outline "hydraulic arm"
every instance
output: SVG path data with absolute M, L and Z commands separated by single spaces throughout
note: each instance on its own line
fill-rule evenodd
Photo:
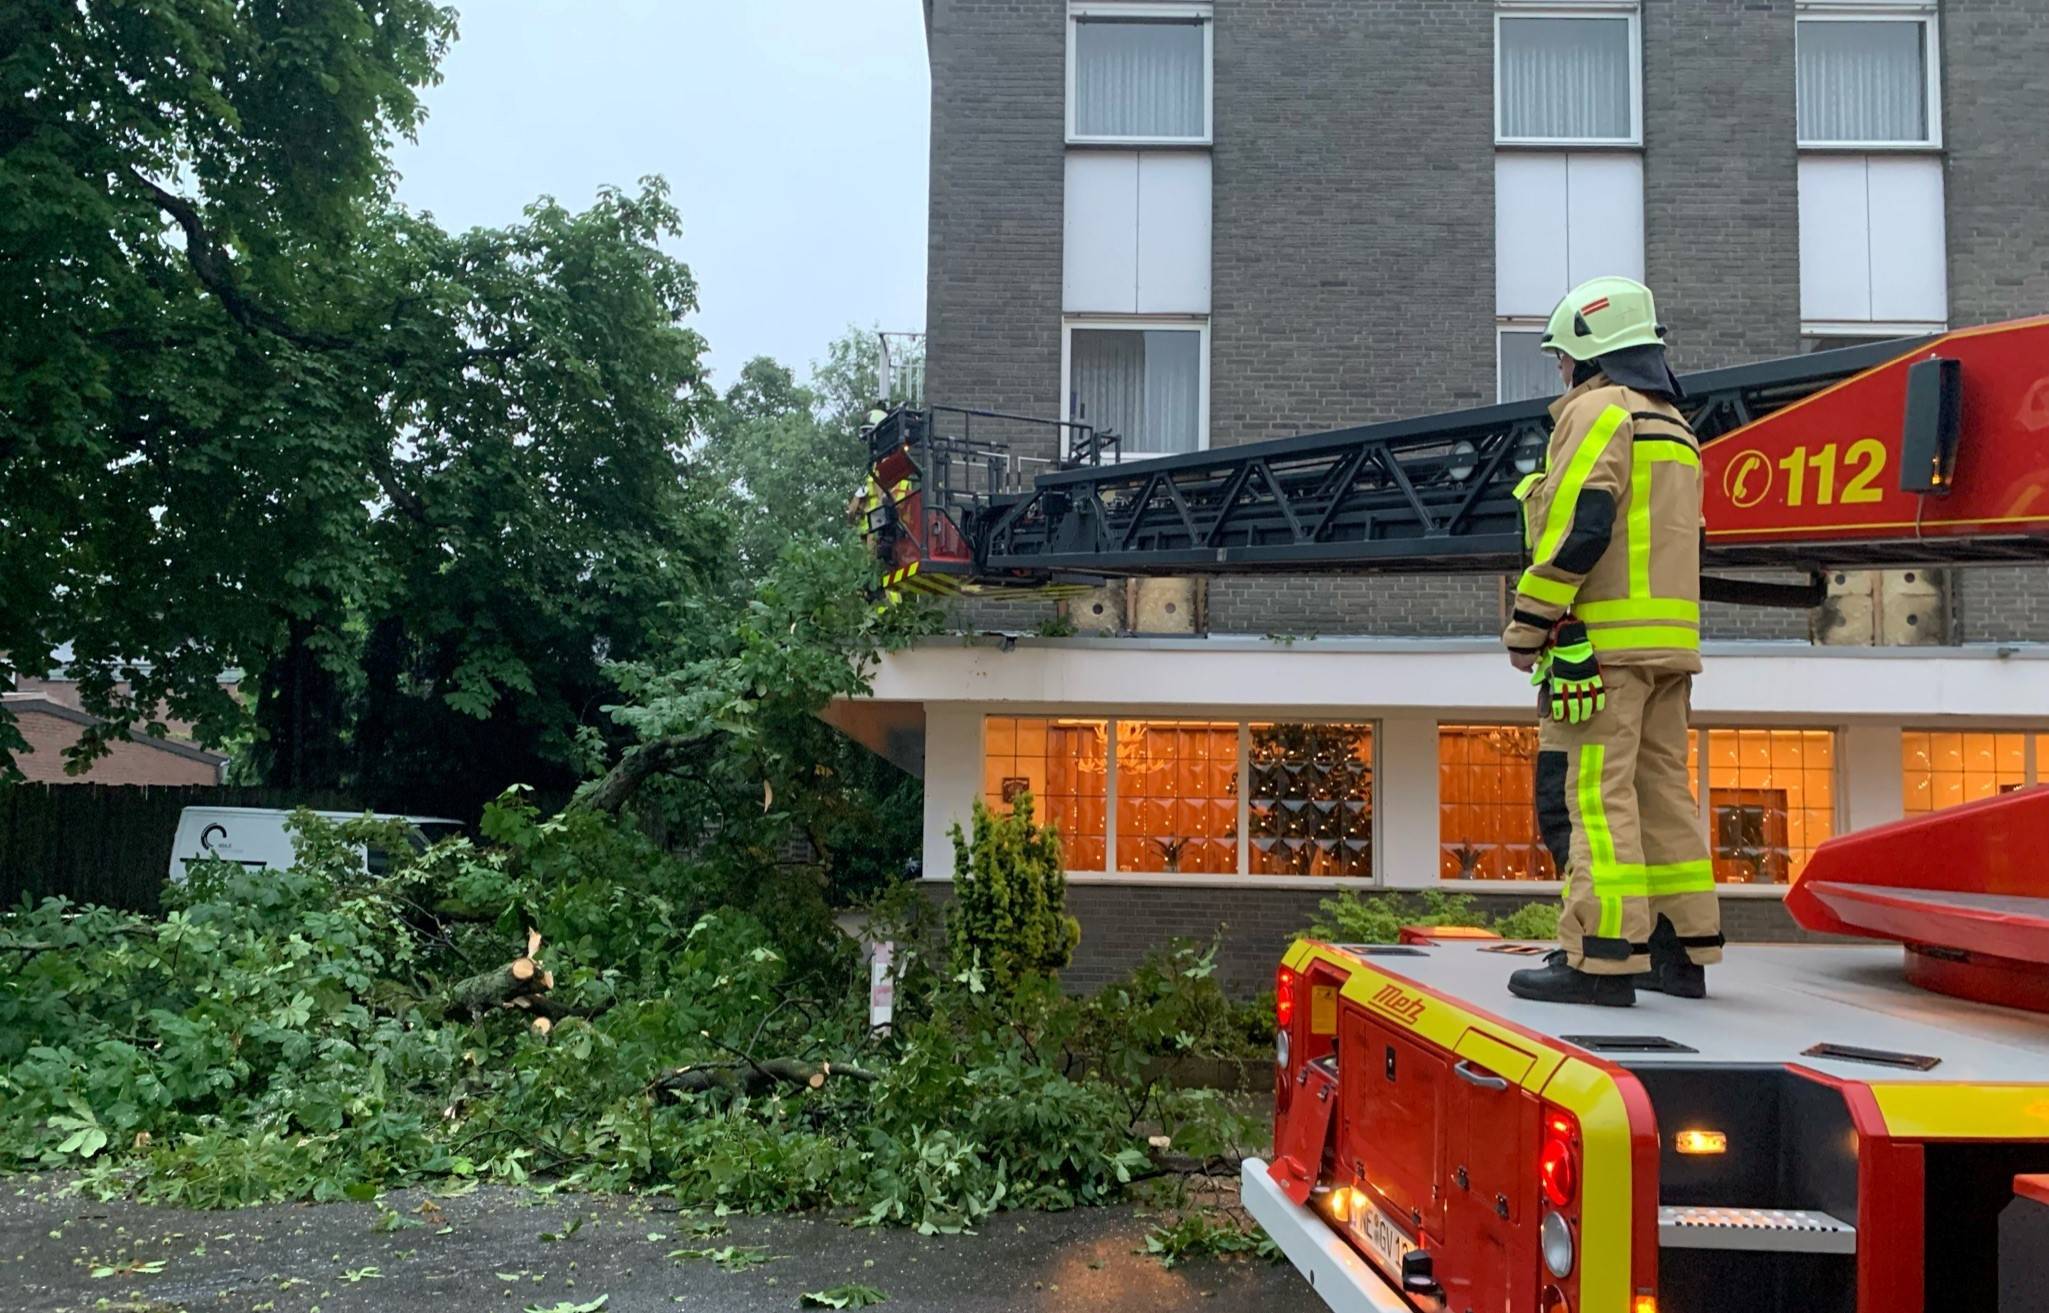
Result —
M 1083 424 L 943 408 L 894 410 L 873 431 L 870 530 L 890 583 L 941 589 L 1029 589 L 1110 576 L 1250 572 L 1504 572 L 1519 568 L 1522 551 L 1516 484 L 1542 462 L 1550 428 L 1545 403 L 1528 401 L 1142 460 L 1118 460 L 1118 437 Z M 2049 317 L 1769 361 L 1684 377 L 1682 408 L 1703 444 L 1709 567 L 1794 567 L 1968 563 L 2049 559 Z M 1010 446 L 974 436 L 977 419 L 983 428 L 1036 426 L 1065 459 L 1031 479 Z

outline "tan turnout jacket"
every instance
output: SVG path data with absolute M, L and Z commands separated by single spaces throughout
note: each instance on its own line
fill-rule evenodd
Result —
M 1700 552 L 1703 528 L 1699 444 L 1678 409 L 1660 398 L 1619 385 L 1598 374 L 1561 397 L 1551 408 L 1554 425 L 1544 468 L 1517 490 L 1523 501 L 1528 566 L 1518 581 L 1512 620 L 1502 638 L 1514 652 L 1543 648 L 1551 626 L 1568 611 L 1585 623 L 1601 663 L 1698 673 Z

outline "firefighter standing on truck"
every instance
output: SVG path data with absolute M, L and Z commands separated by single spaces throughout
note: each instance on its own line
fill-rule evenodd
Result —
M 1508 987 L 1520 997 L 1553 1002 L 1630 1006 L 1638 985 L 1685 998 L 1705 996 L 1705 966 L 1720 960 L 1723 940 L 1708 844 L 1687 778 L 1691 679 L 1699 670 L 1699 594 L 1702 488 L 1698 441 L 1673 403 L 1682 393 L 1668 366 L 1651 291 L 1633 280 L 1605 276 L 1576 287 L 1554 310 L 1540 345 L 1557 356 L 1566 393 L 1549 409 L 1555 423 L 1544 468 L 1520 487 L 1528 557 L 1502 641 L 1539 689 L 1541 724 L 1535 782 L 1540 831 L 1565 884 L 1557 950 L 1543 967 L 1514 972 Z

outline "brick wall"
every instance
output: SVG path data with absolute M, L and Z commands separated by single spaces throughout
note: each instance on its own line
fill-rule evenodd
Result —
M 2049 313 L 2049 151 L 2049 110 L 2049 7 L 2038 0 L 1946 0 L 1942 12 L 1947 218 L 1952 319 L 1958 325 Z M 1965 569 L 1954 573 L 1956 634 L 1965 642 L 2049 641 L 2049 573 L 2037 567 Z
M 1662 317 L 1671 329 L 1670 352 L 1679 371 L 1734 365 L 1794 353 L 1799 345 L 1798 187 L 1795 125 L 1794 6 L 1791 0 L 1648 0 L 1643 4 L 1646 264 Z
M 1224 445 L 1490 403 L 1494 400 L 1491 12 L 1486 5 L 1417 4 L 1409 0 L 1250 0 L 1219 6 L 1215 37 L 1214 242 L 1211 417 L 1212 442 Z M 1472 635 L 1498 631 L 1497 589 L 1493 579 L 1321 577 L 1216 580 L 1208 609 L 1213 633 Z
M 1952 572 L 1952 632 L 1959 641 L 1968 643 L 2025 642 L 2049 642 L 2049 568 L 2036 566 L 1958 569 Z
M 934 402 L 1047 416 L 1058 415 L 1063 241 L 1065 105 L 1065 0 L 932 0 L 928 23 L 932 94 L 926 388 Z
M 136 785 L 214 784 L 219 776 L 212 762 L 196 760 L 165 750 L 117 739 L 108 755 L 98 760 L 86 776 L 66 775 L 64 752 L 78 742 L 83 727 L 73 721 L 33 710 L 31 706 L 16 701 L 8 706 L 18 717 L 17 726 L 31 750 L 14 758 L 27 780 L 38 783 Z
M 1941 14 L 1950 292 L 1953 323 L 1960 325 L 2049 312 L 2049 112 L 2049 7 L 2040 0 L 1944 0 Z
M 1082 924 L 1082 936 L 1074 961 L 1062 976 L 1070 988 L 1092 992 L 1125 974 L 1152 948 L 1179 936 L 1207 942 L 1221 927 L 1229 927 L 1218 957 L 1219 980 L 1233 995 L 1251 996 L 1271 987 L 1274 968 L 1291 939 L 1315 918 L 1318 904 L 1328 890 L 1090 885 L 1069 885 L 1067 906 Z M 1722 900 L 1724 931 L 1733 942 L 1789 942 L 1814 938 L 1796 926 L 1777 899 L 1727 898 Z M 1533 902 L 1553 902 L 1555 895 L 1476 894 L 1473 901 L 1483 914 L 1496 917 Z M 942 904 L 951 899 L 951 884 L 935 881 L 924 886 L 929 895 Z M 1369 897 L 1414 897 L 1398 891 L 1373 891 Z
M 1379 576 L 1368 578 L 1328 576 L 1218 578 L 1211 583 L 1208 612 L 1211 632 L 1231 634 L 1422 636 L 1486 636 L 1501 631 L 1500 582 L 1496 576 Z

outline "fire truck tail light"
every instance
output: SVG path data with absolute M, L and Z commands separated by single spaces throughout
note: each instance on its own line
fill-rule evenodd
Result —
M 1727 1136 L 1724 1132 L 1701 1130 L 1686 1130 L 1678 1133 L 1675 1138 L 1675 1150 L 1682 1155 L 1719 1155 L 1727 1152 Z
M 1283 966 L 1278 970 L 1276 978 L 1275 1017 L 1277 1027 L 1284 1029 L 1290 1028 L 1294 1017 L 1297 974 L 1290 968 Z
M 1655 1295 L 1647 1294 L 1638 1294 L 1634 1298 L 1631 1308 L 1631 1313 L 1658 1313 L 1658 1301 Z
M 1568 1118 L 1554 1115 L 1547 1118 L 1545 1133 L 1538 1161 L 1539 1178 L 1545 1198 L 1554 1208 L 1568 1207 L 1577 1195 L 1577 1166 L 1573 1150 L 1574 1125 Z

